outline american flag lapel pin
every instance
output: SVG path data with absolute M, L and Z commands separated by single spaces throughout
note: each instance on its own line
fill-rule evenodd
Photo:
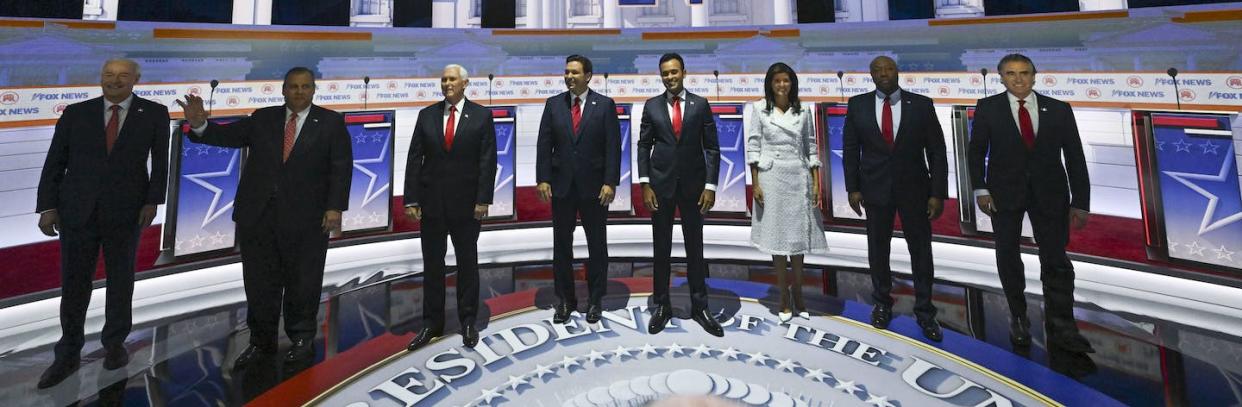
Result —
M 1040 110 L 1042 112 L 1046 112 L 1047 110 L 1047 108 L 1045 107 L 1041 107 Z

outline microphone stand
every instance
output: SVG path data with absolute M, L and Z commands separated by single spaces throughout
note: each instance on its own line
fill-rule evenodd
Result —
M 1178 74 L 1178 69 L 1170 67 L 1166 72 L 1172 79 L 1175 92 L 1174 91 L 1174 96 L 1177 106 L 1177 110 L 1181 110 L 1180 97 L 1180 92 L 1178 88 L 1178 84 L 1176 78 Z

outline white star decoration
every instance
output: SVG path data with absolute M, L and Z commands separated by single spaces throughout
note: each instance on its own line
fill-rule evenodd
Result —
M 1194 255 L 1203 256 L 1203 251 L 1207 248 L 1199 245 L 1197 241 L 1192 241 L 1190 245 L 1186 245 L 1186 249 L 1188 253 Z
M 1242 219 L 1242 211 L 1235 213 L 1212 222 L 1220 199 L 1219 197 L 1211 193 L 1191 180 L 1198 180 L 1212 182 L 1222 182 L 1237 174 L 1231 174 L 1229 170 L 1232 169 L 1235 157 L 1230 143 L 1220 169 L 1216 175 L 1168 171 L 1162 172 L 1193 191 L 1208 199 L 1198 232 L 1200 236 L 1206 233 L 1223 227 Z
M 580 358 L 589 361 L 611 361 L 607 355 L 611 354 L 617 356 L 616 362 L 621 362 L 626 355 L 633 359 L 638 359 L 634 353 L 647 354 L 649 359 L 658 356 L 658 349 L 663 348 L 669 351 L 666 355 L 683 355 L 687 348 L 675 343 L 662 347 L 656 347 L 647 343 L 637 348 L 627 348 L 622 345 L 606 353 L 592 348 L 587 354 L 578 357 L 566 356 L 558 364 L 546 365 L 538 364 L 531 372 L 517 376 L 509 376 L 507 380 L 496 387 L 481 390 L 481 395 L 471 404 L 484 405 L 492 405 L 494 400 L 504 397 L 506 392 L 521 393 L 522 386 L 535 387 L 537 383 L 531 383 L 531 379 L 541 379 L 547 375 L 566 377 L 555 372 L 559 369 L 568 370 L 575 366 L 586 370 L 590 365 L 584 366 L 578 362 Z M 774 368 L 798 375 L 814 382 L 827 383 L 825 379 L 833 379 L 837 382 L 832 387 L 845 393 L 865 400 L 865 403 L 878 407 L 894 407 L 888 397 L 874 394 L 857 385 L 852 381 L 842 380 L 821 369 L 808 369 L 792 359 L 776 360 L 761 352 L 750 354 L 746 354 L 750 360 L 744 363 L 767 367 L 767 361 L 775 360 Z M 741 360 L 737 356 L 744 353 L 731 347 L 722 350 L 712 348 L 704 343 L 692 348 L 694 356 L 711 355 L 712 350 L 718 351 L 728 360 Z M 795 399 L 796 405 L 806 405 L 801 396 Z M 805 371 L 801 374 L 796 372 L 799 368 Z
M 1180 139 L 1173 144 L 1176 148 L 1175 152 L 1182 152 L 1180 151 L 1190 152 L 1189 148 L 1193 145 Z
M 1229 251 L 1224 245 L 1221 245 L 1219 249 L 1213 249 L 1213 251 L 1217 253 L 1217 259 L 1228 259 L 1229 261 L 1233 261 L 1232 256 L 1234 253 L 1233 251 Z
M 376 185 L 378 174 L 366 168 L 363 164 L 371 164 L 382 163 L 387 155 L 388 145 L 391 143 L 384 143 L 379 153 L 374 158 L 358 159 L 354 160 L 353 165 L 355 169 L 369 178 L 361 205 L 364 207 L 382 195 L 382 194 L 390 188 L 391 182 L 377 187 Z

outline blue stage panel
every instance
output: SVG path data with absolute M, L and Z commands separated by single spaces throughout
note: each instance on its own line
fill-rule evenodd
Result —
M 189 137 L 190 128 L 183 122 L 179 127 L 179 134 L 172 147 L 176 155 L 172 159 L 172 170 L 176 175 L 170 186 L 173 191 L 165 223 L 164 246 L 171 247 L 173 255 L 178 257 L 217 251 L 229 251 L 235 246 L 235 225 L 232 219 L 233 205 L 239 181 L 244 154 L 242 149 L 211 146 L 194 142 Z M 241 117 L 211 118 L 215 124 L 226 124 L 238 121 Z
M 717 129 L 720 154 L 719 174 L 716 191 L 715 205 L 710 212 L 717 213 L 747 213 L 746 185 L 745 181 L 747 169 L 745 157 L 745 136 L 743 118 L 743 104 L 712 104 L 712 110 Z
M 349 210 L 343 213 L 342 228 L 343 232 L 351 232 L 388 229 L 391 223 L 391 205 L 393 170 L 393 152 L 394 111 L 379 111 L 377 112 L 351 112 L 345 114 L 346 127 L 351 138 L 353 158 L 351 187 L 349 194 Z
M 487 219 L 512 218 L 516 215 L 515 203 L 516 127 L 516 107 L 510 106 L 502 107 L 489 107 L 492 113 L 495 127 L 497 158 L 497 167 L 495 180 L 493 201 L 489 208 Z
M 630 143 L 632 127 L 631 114 L 632 104 L 618 104 L 616 113 L 620 124 L 621 151 L 620 156 L 620 180 L 615 192 L 614 200 L 609 206 L 609 212 L 615 212 L 629 213 L 633 210 L 632 197 L 632 147 Z

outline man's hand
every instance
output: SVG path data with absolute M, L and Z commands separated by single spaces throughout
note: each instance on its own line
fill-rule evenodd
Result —
M 975 198 L 978 207 L 981 211 L 989 216 L 994 216 L 996 212 L 995 206 L 992 197 L 989 195 L 982 195 Z
M 474 218 L 477 220 L 481 220 L 487 215 L 488 211 L 489 204 L 476 204 L 474 210 Z
M 944 208 L 942 199 L 938 197 L 929 197 L 927 203 L 927 212 L 929 220 L 935 220 L 939 218 L 942 214 Z
M 341 220 L 342 216 L 342 212 L 338 210 L 327 210 L 324 214 L 321 226 L 322 226 L 323 233 L 328 234 L 335 232 L 339 232 L 342 224 Z
M 753 198 L 756 205 L 760 206 L 764 206 L 764 193 L 761 187 L 756 180 L 755 184 L 754 184 L 752 189 L 753 193 Z
M 1069 221 L 1071 228 L 1076 230 L 1084 228 L 1088 222 L 1090 214 L 1089 212 L 1078 208 L 1070 208 Z
M 186 94 L 184 103 L 182 100 L 174 100 L 183 110 L 185 118 L 189 123 L 192 128 L 197 128 L 205 124 L 208 117 L 202 98 L 197 96 Z
M 47 236 L 58 236 L 60 221 L 57 210 L 53 209 L 41 213 L 38 223 L 38 227 L 43 234 Z
M 600 205 L 603 206 L 609 206 L 612 202 L 615 196 L 615 192 L 613 187 L 606 184 L 601 186 L 600 192 L 598 196 Z
M 138 226 L 141 228 L 145 228 L 151 225 L 155 217 L 156 217 L 157 209 L 156 205 L 144 205 L 141 210 L 139 215 L 138 222 Z
M 698 205 L 700 206 L 700 214 L 706 214 L 714 205 L 715 191 L 705 189 L 702 193 L 698 201 Z
M 857 215 L 862 216 L 863 196 L 861 192 L 850 192 L 848 195 L 849 206 Z
M 422 214 L 421 208 L 418 206 L 409 206 L 404 208 L 405 215 L 409 221 L 413 222 L 417 222 L 421 220 Z
M 643 202 L 644 206 L 648 211 L 653 212 L 658 211 L 659 209 L 657 200 L 656 195 L 652 189 L 649 184 L 642 184 L 642 190 Z
M 551 187 L 549 183 L 545 182 L 537 183 L 537 191 L 540 201 L 546 203 L 550 202 L 552 195 Z

